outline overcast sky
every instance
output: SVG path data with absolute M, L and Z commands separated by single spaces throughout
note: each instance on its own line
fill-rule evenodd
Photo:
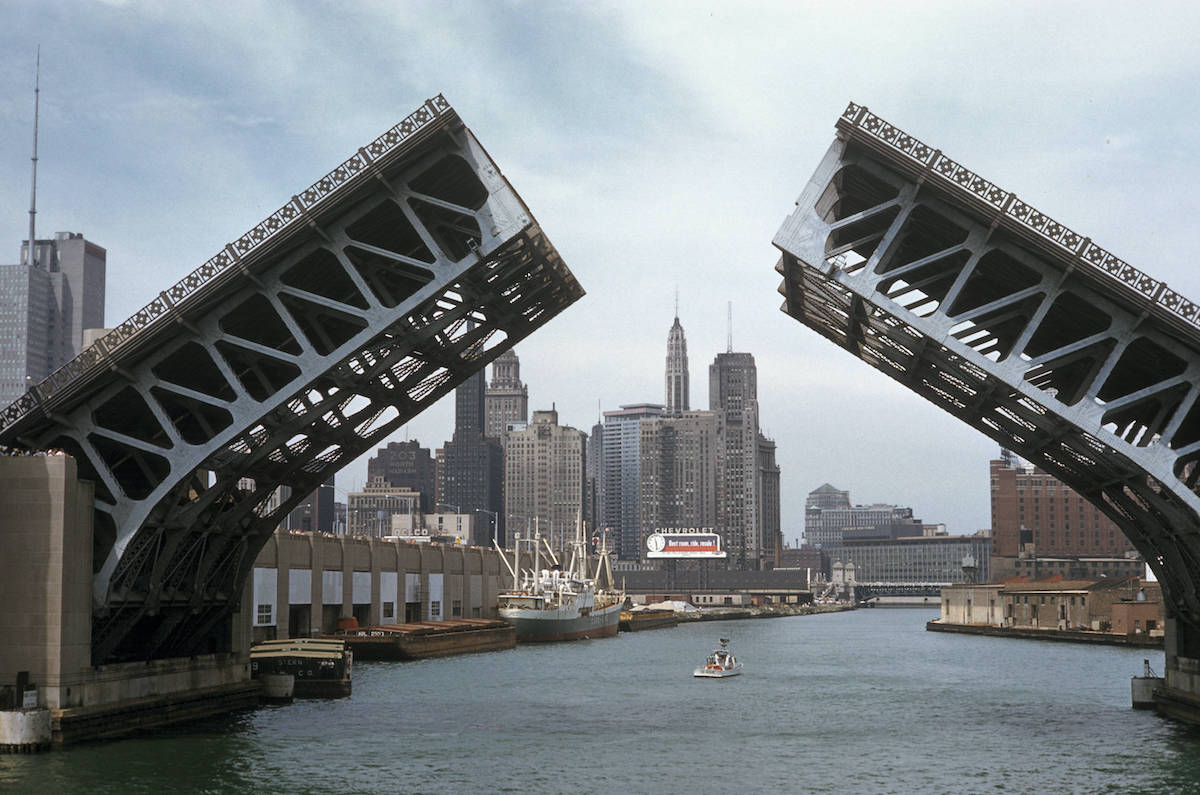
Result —
M 6 36 L 0 55 L 0 262 L 15 262 L 27 234 L 35 48 L 42 48 L 38 232 L 79 231 L 108 250 L 107 325 L 116 325 L 430 96 L 444 94 L 511 180 L 588 294 L 517 348 L 532 410 L 557 405 L 561 422 L 590 431 L 600 409 L 663 400 L 663 371 L 676 287 L 690 357 L 693 407 L 707 408 L 707 367 L 726 346 L 726 303 L 733 303 L 733 347 L 757 358 L 762 429 L 779 444 L 785 538 L 800 537 L 805 494 L 825 482 L 850 490 L 853 501 L 910 504 L 918 516 L 961 534 L 989 526 L 987 464 L 997 445 L 781 313 L 772 238 L 834 136 L 834 121 L 853 99 L 1193 299 L 1200 296 L 1194 237 L 1200 159 L 1196 150 L 1199 15 L 1194 4 L 1059 3 L 427 2 L 66 2 L 9 0 L 0 5 Z M 437 448 L 452 432 L 454 402 L 448 397 L 409 424 L 406 436 Z M 338 475 L 339 499 L 365 481 L 365 456 Z

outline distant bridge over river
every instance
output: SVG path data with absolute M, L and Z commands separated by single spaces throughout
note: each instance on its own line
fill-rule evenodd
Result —
M 1159 707 L 1200 718 L 1200 306 L 1005 190 L 860 106 L 851 103 L 836 124 L 838 135 L 776 236 L 784 312 L 1078 490 L 1115 521 L 1144 556 L 1162 584 L 1168 603 L 1167 690 Z
M 310 186 L 0 413 L 0 445 L 64 449 L 77 459 L 80 477 L 95 483 L 92 665 L 221 651 L 230 643 L 229 620 L 255 556 L 283 517 L 311 490 L 582 296 L 581 288 L 501 171 L 444 98 L 438 95 Z M 292 486 L 291 498 L 275 504 L 271 495 L 280 483 Z

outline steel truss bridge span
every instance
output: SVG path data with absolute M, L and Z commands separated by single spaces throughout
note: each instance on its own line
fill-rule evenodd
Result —
M 439 95 L 330 172 L 0 414 L 0 444 L 62 449 L 76 457 L 81 476 L 95 483 L 93 664 L 221 650 L 229 644 L 229 620 L 258 551 L 284 516 L 321 483 L 584 294 L 511 185 L 449 104 Z M 275 496 L 280 483 L 292 487 L 290 499 Z
M 837 122 L 838 135 L 776 236 L 784 312 L 1070 485 L 1111 517 L 1145 557 L 1164 586 L 1170 612 L 1194 630 L 1200 630 L 1200 499 L 1197 482 L 1200 476 L 1200 330 L 1197 305 L 999 187 L 853 103 Z M 1081 522 L 1059 531 L 1092 534 Z

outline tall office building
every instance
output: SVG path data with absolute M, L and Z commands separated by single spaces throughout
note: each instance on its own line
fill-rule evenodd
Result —
M 679 415 L 644 418 L 640 423 L 640 465 L 641 529 L 638 552 L 641 557 L 645 554 L 645 536 L 657 529 L 690 528 L 717 528 L 723 458 L 717 412 L 697 410 L 683 412 Z
M 506 428 L 513 423 L 526 423 L 528 419 L 528 387 L 521 382 L 519 360 L 514 350 L 510 349 L 499 356 L 492 362 L 492 379 L 485 393 L 485 419 L 484 432 L 487 437 L 498 441 L 504 446 Z
M 367 470 L 368 481 L 379 478 L 394 487 L 405 487 L 421 494 L 420 510 L 424 513 L 434 513 L 437 497 L 435 489 L 435 468 L 433 456 L 428 448 L 422 448 L 417 440 L 392 442 L 376 451 L 376 455 L 368 459 Z
M 710 409 L 719 413 L 724 447 L 723 497 L 719 522 L 725 534 L 724 541 L 732 568 L 763 569 L 769 553 L 773 560 L 774 548 L 767 549 L 768 542 L 763 539 L 760 515 L 759 422 L 756 366 L 752 354 L 729 352 L 717 354 L 709 370 L 709 395 Z
M 476 533 L 471 542 L 477 545 L 490 545 L 494 535 L 503 544 L 505 540 L 503 508 L 503 452 L 499 442 L 486 437 L 484 433 L 485 380 L 483 370 L 475 373 L 458 387 L 455 394 L 456 422 L 452 439 L 443 445 L 437 484 L 439 506 L 453 508 L 458 513 L 473 513 L 472 526 Z
M 665 413 L 669 415 L 677 415 L 689 410 L 689 375 L 686 339 L 677 312 L 673 324 L 668 334 L 665 380 Z
M 641 519 L 640 444 L 642 420 L 662 416 L 663 405 L 646 403 L 624 405 L 617 411 L 603 412 L 603 461 L 601 474 L 602 516 L 603 526 L 611 530 L 610 542 L 621 559 L 637 559 L 640 554 Z
M 0 407 L 17 399 L 33 384 L 39 382 L 82 350 L 84 329 L 104 327 L 106 251 L 77 233 L 60 232 L 52 239 L 37 239 L 31 259 L 27 240 L 21 246 L 21 264 L 0 266 Z
M 569 549 L 567 544 L 574 536 L 577 522 L 584 508 L 586 433 L 572 427 L 559 425 L 557 410 L 534 411 L 532 421 L 523 429 L 510 432 L 505 451 L 505 514 L 508 526 L 525 528 L 535 526 L 550 541 L 554 549 Z
M 992 554 L 999 556 L 1018 556 L 1022 544 L 1032 544 L 1037 555 L 1122 555 L 1135 549 L 1117 525 L 1079 493 L 1048 473 L 1019 459 L 1006 449 L 1000 459 L 989 462 L 992 524 Z
M 758 473 L 757 479 L 759 514 L 759 534 L 764 543 L 764 560 L 768 561 L 772 568 L 782 566 L 783 538 L 781 523 L 780 480 L 780 469 L 775 459 L 776 443 L 760 433 L 758 437 L 757 462 Z

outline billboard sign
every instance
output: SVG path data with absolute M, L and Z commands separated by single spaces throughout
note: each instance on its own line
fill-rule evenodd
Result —
M 726 553 L 721 550 L 720 536 L 711 530 L 689 529 L 670 530 L 666 529 L 656 529 L 646 539 L 647 559 L 726 558 Z

